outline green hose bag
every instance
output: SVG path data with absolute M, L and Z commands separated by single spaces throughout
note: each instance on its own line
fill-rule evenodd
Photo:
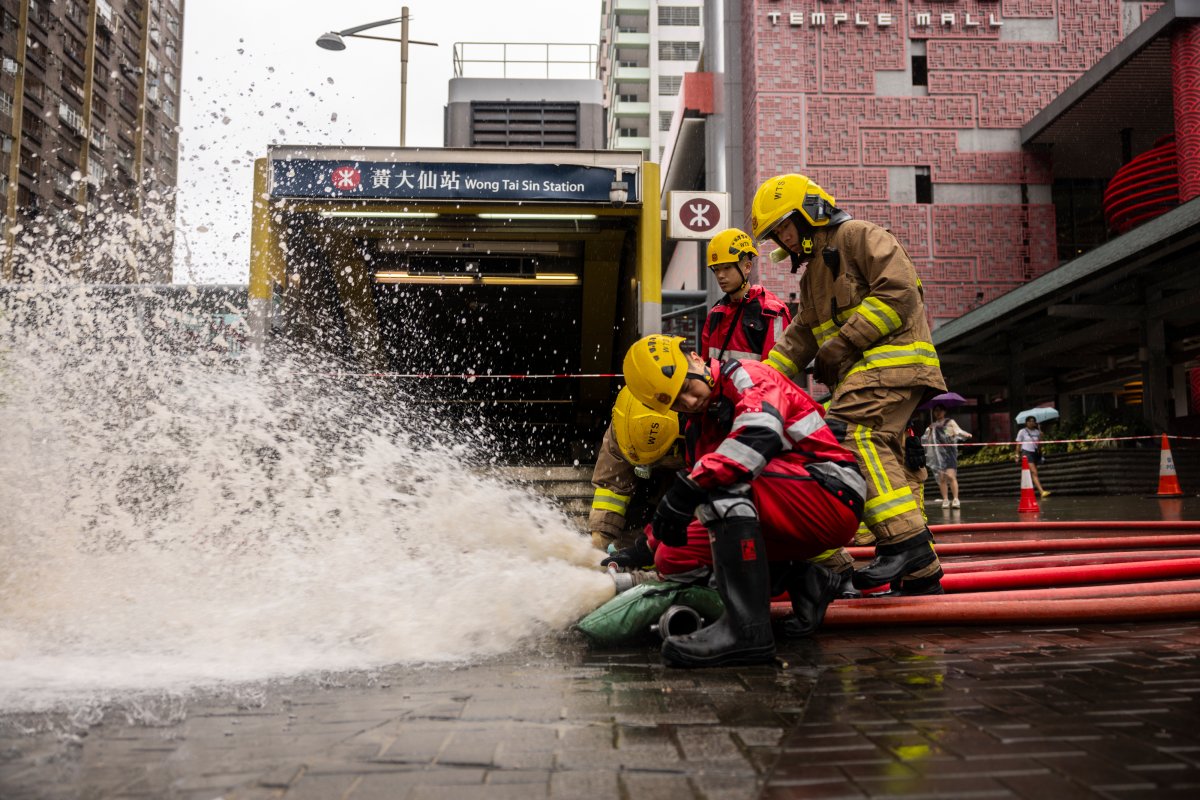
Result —
M 594 647 L 616 647 L 645 640 L 652 635 L 650 630 L 667 608 L 673 605 L 683 605 L 694 609 L 709 625 L 725 612 L 719 595 L 714 589 L 703 586 L 668 581 L 642 583 L 618 595 L 579 621 L 576 626 Z

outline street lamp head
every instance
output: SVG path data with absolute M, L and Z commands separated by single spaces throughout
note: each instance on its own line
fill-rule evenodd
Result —
M 341 51 L 346 49 L 346 45 L 343 39 L 338 33 L 332 32 L 328 32 L 319 36 L 316 41 L 317 46 L 330 51 Z

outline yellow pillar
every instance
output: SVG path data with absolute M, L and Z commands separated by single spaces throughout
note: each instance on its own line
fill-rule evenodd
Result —
M 661 231 L 661 198 L 659 180 L 659 165 L 651 162 L 643 162 L 640 176 L 642 208 L 638 236 L 639 332 L 640 336 L 661 332 L 662 294 Z

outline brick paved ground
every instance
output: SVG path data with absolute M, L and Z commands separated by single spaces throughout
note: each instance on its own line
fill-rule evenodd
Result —
M 227 698 L 192 699 L 178 722 L 153 726 L 126 722 L 127 710 L 110 709 L 102 719 L 0 718 L 0 798 L 101 798 L 433 800 L 523 798 L 888 798 L 1195 798 L 1200 792 L 1200 625 L 1187 622 L 1024 630 L 955 629 L 839 632 L 782 647 L 783 666 L 686 672 L 662 669 L 652 649 L 594 653 L 571 637 L 541 643 L 536 649 L 469 667 L 394 670 L 239 692 L 240 707 Z M 179 707 L 159 712 L 179 719 Z

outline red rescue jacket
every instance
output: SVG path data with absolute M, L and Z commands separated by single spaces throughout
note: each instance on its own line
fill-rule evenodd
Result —
M 848 506 L 853 499 L 860 514 L 867 489 L 852 452 L 840 445 L 824 421 L 824 408 L 776 369 L 753 360 L 719 362 L 709 364 L 715 379 L 713 400 L 704 413 L 690 416 L 686 429 L 687 454 L 691 477 L 701 488 L 710 489 L 755 480 L 766 471 L 765 477 L 791 479 L 810 478 L 836 495 L 842 490 Z
M 701 336 L 701 347 L 703 358 L 716 360 L 743 359 L 764 360 L 793 318 L 786 305 L 774 294 L 758 284 L 750 286 L 743 301 L 731 302 L 728 295 L 720 299 L 709 312 Z

